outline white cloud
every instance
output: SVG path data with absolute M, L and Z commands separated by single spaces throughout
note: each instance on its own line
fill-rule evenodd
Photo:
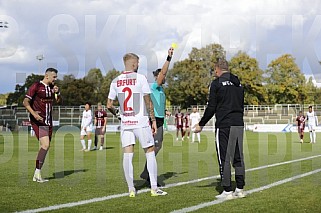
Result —
M 206 1 L 198 0 L 159 1 L 137 0 L 130 3 L 126 0 L 81 0 L 67 1 L 63 0 L 51 1 L 43 1 L 29 0 L 21 1 L 2 0 L 0 4 L 0 19 L 5 17 L 16 32 L 4 32 L 0 28 L 0 48 L 8 48 L 0 53 L 0 66 L 4 66 L 13 73 L 22 71 L 29 73 L 39 66 L 35 56 L 41 54 L 45 55 L 44 65 L 56 65 L 65 74 L 74 73 L 81 78 L 90 67 L 98 66 L 105 72 L 112 68 L 122 69 L 122 57 L 125 52 L 132 51 L 142 56 L 141 68 L 150 71 L 162 65 L 168 49 L 172 42 L 178 42 L 178 47 L 172 60 L 181 60 L 185 58 L 193 47 L 199 48 L 214 42 L 221 43 L 230 57 L 239 50 L 245 51 L 258 59 L 260 65 L 266 66 L 268 56 L 293 51 L 293 29 L 302 25 L 307 29 L 312 24 L 321 9 L 320 1 L 314 0 L 273 0 L 269 1 L 229 0 Z M 1 86 L 0 93 L 11 91 L 15 87 L 0 79 Z M 301 15 L 301 21 L 293 16 Z M 320 50 L 316 50 L 318 56 L 320 56 Z M 24 64 L 24 70 L 19 66 Z M 4 42 L 11 45 L 4 46 Z

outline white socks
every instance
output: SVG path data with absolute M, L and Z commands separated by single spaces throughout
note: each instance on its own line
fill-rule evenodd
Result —
M 134 153 L 123 153 L 123 167 L 125 176 L 129 191 L 131 191 L 135 190 L 133 180 L 134 180 L 133 175 L 133 166 L 132 161 Z M 152 189 L 157 189 L 157 164 L 154 150 L 153 152 L 146 153 L 147 167 L 149 174 L 151 186 Z
M 192 133 L 192 142 L 196 141 L 195 140 L 195 134 L 197 135 L 198 141 L 199 143 L 200 141 L 200 133 L 196 133 Z
M 314 131 L 310 132 L 310 142 L 311 142 L 315 143 L 316 141 L 316 133 L 317 132 Z
M 135 190 L 133 180 L 133 166 L 132 161 L 134 153 L 123 153 L 123 168 L 125 176 L 129 191 L 131 191 Z
M 40 174 L 40 172 L 41 170 L 36 168 L 35 170 L 35 174 Z
M 88 139 L 88 150 L 90 150 L 92 142 L 91 138 L 89 141 Z
M 81 142 L 83 149 L 86 149 L 86 144 L 84 139 L 82 140 L 81 141 Z M 88 139 L 88 150 L 90 150 L 92 142 L 91 138 L 89 141 Z
M 86 148 L 85 140 L 81 140 L 81 142 L 83 149 L 87 149 Z
M 316 141 L 316 131 L 313 131 L 313 143 L 317 142 Z
M 149 174 L 151 186 L 151 189 L 157 189 L 157 164 L 154 150 L 153 152 L 146 153 L 147 167 Z

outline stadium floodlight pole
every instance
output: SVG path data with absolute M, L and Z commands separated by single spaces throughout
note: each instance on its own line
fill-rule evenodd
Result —
M 39 66 L 38 64 L 39 68 L 38 66 L 39 75 L 41 72 L 41 62 L 44 58 L 44 56 L 42 53 L 41 55 L 37 55 L 36 58 L 39 62 Z

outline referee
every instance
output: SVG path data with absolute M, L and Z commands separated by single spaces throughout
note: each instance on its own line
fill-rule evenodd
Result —
M 166 60 L 162 68 L 163 69 L 157 69 L 157 70 L 153 72 L 153 74 L 155 78 L 155 82 L 151 84 L 151 98 L 154 108 L 156 122 L 157 128 L 157 132 L 155 136 L 154 134 L 155 146 L 155 155 L 157 155 L 160 150 L 161 150 L 163 141 L 163 128 L 165 116 L 165 105 L 166 99 L 164 90 L 163 86 L 165 83 L 165 79 L 173 54 L 174 50 L 171 46 L 168 51 L 168 55 Z M 144 169 L 141 174 L 140 177 L 145 180 L 146 180 L 147 185 L 150 185 L 150 181 L 149 174 L 147 167 L 147 163 L 146 161 Z M 157 182 L 158 187 L 163 186 L 165 185 Z
M 215 115 L 216 121 L 215 125 L 216 139 L 216 147 L 218 160 L 220 169 L 221 183 L 224 190 L 221 194 L 215 197 L 219 199 L 231 199 L 237 197 L 244 197 L 245 195 L 243 188 L 245 184 L 245 171 L 243 153 L 243 138 L 244 124 L 243 120 L 244 100 L 244 91 L 237 76 L 230 73 L 228 66 L 228 62 L 224 59 L 219 59 L 215 65 L 215 75 L 216 79 L 212 81 L 210 88 L 210 93 L 207 107 L 199 123 L 195 125 L 195 133 L 201 132 L 206 123 Z M 236 189 L 234 193 L 231 184 L 231 162 L 235 170 Z

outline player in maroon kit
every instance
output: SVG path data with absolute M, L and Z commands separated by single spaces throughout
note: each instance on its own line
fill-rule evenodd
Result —
M 103 110 L 102 107 L 101 103 L 98 103 L 97 108 L 98 108 L 94 115 L 95 115 L 94 125 L 95 127 L 95 145 L 94 150 L 98 149 L 97 148 L 98 140 L 102 141 L 101 142 L 101 145 L 99 150 L 103 150 L 104 142 L 104 135 L 106 131 L 107 118 L 107 114 L 106 111 Z
M 36 161 L 36 167 L 35 172 L 33 177 L 33 181 L 41 183 L 48 181 L 42 178 L 40 172 L 45 160 L 45 158 L 49 148 L 52 135 L 52 117 L 53 101 L 55 100 L 57 103 L 61 101 L 59 89 L 56 85 L 55 87 L 54 84 L 57 79 L 57 75 L 58 71 L 53 68 L 48 68 L 45 73 L 43 80 L 39 82 L 36 82 L 30 86 L 27 92 L 23 101 L 23 104 L 30 114 L 30 120 L 31 124 L 36 136 L 40 143 L 40 149 L 37 156 Z
M 300 139 L 300 142 L 303 143 L 304 132 L 305 124 L 305 117 L 302 112 L 303 111 L 299 111 L 299 114 L 296 120 L 297 121 L 298 131 Z
M 190 133 L 190 117 L 189 113 L 186 113 L 184 117 L 183 118 L 183 131 L 184 129 L 183 134 L 183 136 L 184 138 L 187 133 L 187 139 L 189 139 Z
M 176 135 L 177 136 L 176 141 L 178 141 L 178 137 L 179 131 L 181 131 L 182 141 L 183 139 L 184 134 L 183 131 L 183 120 L 184 114 L 180 112 L 180 109 L 178 109 L 178 111 L 175 115 L 175 122 L 177 130 Z

